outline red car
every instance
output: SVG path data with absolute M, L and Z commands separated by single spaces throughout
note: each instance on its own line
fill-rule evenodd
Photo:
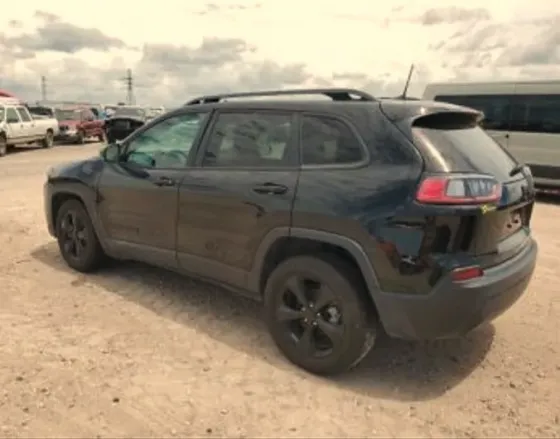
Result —
M 65 141 L 75 143 L 83 144 L 88 139 L 93 137 L 102 142 L 105 141 L 104 121 L 96 119 L 95 114 L 88 108 L 80 108 L 59 108 L 55 109 L 55 116 L 59 123 L 59 134 L 57 140 Z

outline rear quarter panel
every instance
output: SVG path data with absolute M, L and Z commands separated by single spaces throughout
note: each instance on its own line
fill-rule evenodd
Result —
M 400 133 L 383 117 L 362 114 L 351 116 L 351 120 L 356 121 L 357 129 L 369 151 L 369 157 L 366 163 L 352 167 L 341 167 L 337 169 L 322 167 L 311 169 L 302 168 L 297 189 L 292 220 L 293 227 L 323 231 L 349 238 L 357 242 L 368 256 L 382 290 L 390 289 L 396 274 L 392 261 L 394 249 L 404 246 L 418 247 L 414 251 L 419 252 L 422 232 L 416 232 L 417 237 L 394 233 L 393 218 L 404 213 L 404 209 L 413 194 L 422 169 L 421 159 L 411 146 L 409 154 L 395 153 L 403 144 L 397 145 Z M 402 235 L 408 242 L 400 242 Z

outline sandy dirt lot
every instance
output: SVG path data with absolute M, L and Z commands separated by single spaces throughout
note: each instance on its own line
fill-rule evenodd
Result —
M 67 269 L 46 229 L 43 214 L 42 186 L 46 169 L 52 164 L 96 154 L 100 145 L 70 146 L 16 152 L 0 160 L 0 437 L 203 437 L 222 436 L 245 437 L 452 437 L 560 437 L 560 228 L 560 204 L 538 203 L 532 224 L 540 246 L 539 265 L 528 292 L 507 314 L 463 339 L 422 345 L 384 339 L 358 369 L 344 376 L 330 380 L 313 377 L 292 366 L 276 351 L 259 317 L 259 306 L 207 285 L 160 270 L 130 263 L 118 265 L 92 276 L 80 275 Z

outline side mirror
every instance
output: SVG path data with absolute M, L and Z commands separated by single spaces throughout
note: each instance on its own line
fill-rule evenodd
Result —
M 122 147 L 121 143 L 117 142 L 118 143 L 113 143 L 101 149 L 100 156 L 107 162 L 118 162 L 121 156 L 122 152 Z

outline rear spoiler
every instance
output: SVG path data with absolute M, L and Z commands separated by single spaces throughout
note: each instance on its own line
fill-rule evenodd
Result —
M 434 112 L 427 115 L 414 117 L 410 122 L 411 126 L 418 127 L 441 129 L 458 129 L 478 126 L 483 119 L 483 113 L 472 111 L 445 111 L 443 112 Z
M 427 101 L 414 101 L 380 100 L 380 108 L 386 117 L 394 123 L 400 122 L 407 120 L 412 125 L 416 125 L 425 122 L 449 121 L 453 119 L 460 119 L 465 123 L 467 122 L 474 125 L 481 122 L 484 118 L 484 114 L 472 108 L 441 102 Z

